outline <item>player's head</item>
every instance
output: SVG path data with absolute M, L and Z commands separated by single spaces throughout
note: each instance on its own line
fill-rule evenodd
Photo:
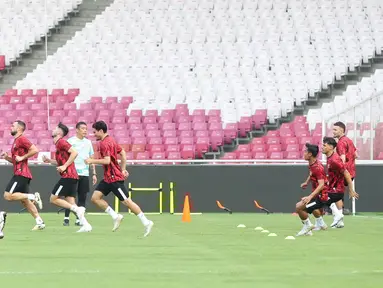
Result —
M 19 120 L 16 120 L 16 121 L 12 123 L 11 130 L 11 135 L 14 136 L 17 134 L 21 134 L 25 131 L 26 127 L 26 125 L 23 121 Z
M 96 139 L 99 140 L 103 139 L 104 136 L 107 132 L 107 126 L 105 122 L 103 121 L 97 121 L 92 125 L 93 131 L 94 134 Z
M 78 137 L 86 137 L 87 135 L 87 124 L 85 122 L 81 121 L 76 124 L 76 132 Z
M 60 122 L 55 128 L 52 133 L 52 137 L 54 138 L 58 136 L 60 137 L 64 137 L 68 134 L 69 130 L 67 126 L 66 126 L 62 123 Z
M 339 121 L 333 124 L 333 134 L 334 138 L 338 138 L 342 137 L 345 133 L 346 131 L 346 127 L 344 123 Z
M 304 152 L 304 159 L 308 161 L 311 159 L 316 158 L 319 152 L 319 147 L 316 145 L 308 143 L 305 144 L 306 148 Z
M 322 153 L 325 154 L 331 153 L 332 151 L 336 148 L 337 144 L 336 140 L 332 137 L 324 137 L 323 140 Z

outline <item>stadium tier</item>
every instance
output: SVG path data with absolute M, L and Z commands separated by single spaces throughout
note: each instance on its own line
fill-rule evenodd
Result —
M 64 20 L 67 15 L 81 4 L 83 0 L 52 0 L 54 1 L 35 0 L 31 1 L 27 0 L 2 0 L 0 4 L 0 32 L 1 36 L 0 55 L 0 70 L 2 70 L 2 58 L 6 66 L 20 57 L 20 55 L 30 49 L 31 46 L 45 37 L 47 31 L 55 27 L 60 21 Z M 44 16 L 47 11 L 47 17 Z
M 132 1 L 116 0 L 82 30 L 16 85 L 1 100 L 0 110 L 6 110 L 2 118 L 21 117 L 31 124 L 31 138 L 36 137 L 34 130 L 41 133 L 47 129 L 47 97 L 50 103 L 50 124 L 54 125 L 60 120 L 72 127 L 78 120 L 93 121 L 101 118 L 109 124 L 111 133 L 129 152 L 127 157 L 136 159 L 201 158 L 207 152 L 219 152 L 224 144 L 232 144 L 236 138 L 249 137 L 251 130 L 261 130 L 265 124 L 274 123 L 292 113 L 296 107 L 301 107 L 318 93 L 381 53 L 383 46 L 383 11 L 381 1 L 289 0 L 232 0 L 212 1 L 196 0 Z M 224 158 L 298 159 L 302 157 L 302 147 L 305 141 L 318 142 L 322 136 L 321 123 L 323 119 L 382 89 L 382 73 L 378 70 L 373 76 L 351 86 L 331 103 L 326 103 L 319 109 L 310 109 L 306 117 L 296 117 L 293 123 L 284 123 L 278 131 L 268 131 L 266 136 L 253 139 L 251 144 L 241 145 L 235 152 L 225 153 Z M 358 133 L 357 146 L 363 156 L 372 139 L 374 143 L 374 158 L 382 157 L 381 140 L 379 117 L 372 127 L 375 132 L 371 138 L 365 122 L 369 122 L 362 110 L 357 119 L 358 125 L 347 132 Z M 73 8 L 78 1 L 57 1 Z M 63 8 L 52 9 L 57 20 Z M 355 119 L 341 119 L 347 123 Z M 49 90 L 36 90 L 43 87 Z M 381 101 L 378 106 L 383 109 Z M 44 138 L 37 137 L 42 142 Z

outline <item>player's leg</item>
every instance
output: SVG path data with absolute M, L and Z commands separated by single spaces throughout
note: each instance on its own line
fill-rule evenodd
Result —
M 113 183 L 114 188 L 112 191 L 118 198 L 121 202 L 121 203 L 129 208 L 140 220 L 145 228 L 144 238 L 145 237 L 149 235 L 154 224 L 151 220 L 147 219 L 147 218 L 139 206 L 133 201 L 128 197 L 128 193 L 123 181 L 119 182 L 117 182 Z
M 89 193 L 90 189 L 89 181 L 89 177 L 85 176 L 80 176 L 79 183 L 78 181 L 77 200 L 77 206 L 86 208 L 86 204 L 87 194 Z M 79 226 L 80 225 L 80 221 L 77 217 L 75 225 Z
M 312 234 L 311 229 L 312 231 L 313 226 L 309 218 L 309 211 L 307 211 L 307 208 L 305 204 L 301 201 L 296 204 L 296 212 L 300 218 L 303 225 L 302 229 L 295 235 L 297 236 L 310 235 Z
M 120 214 L 116 213 L 113 208 L 109 206 L 109 204 L 102 198 L 110 193 L 110 185 L 102 180 L 97 186 L 95 191 L 94 191 L 92 196 L 91 201 L 102 210 L 109 214 L 112 217 L 114 224 L 112 231 L 116 231 L 119 227 L 123 218 L 124 217 Z
M 70 222 L 70 212 L 72 212 L 68 209 L 65 209 L 64 215 L 63 226 L 69 226 Z
M 4 237 L 4 228 L 6 223 L 6 219 L 7 215 L 6 212 L 2 211 L 0 211 L 0 239 L 3 239 Z
M 77 216 L 82 226 L 77 232 L 90 232 L 92 231 L 92 227 L 88 222 L 85 216 L 85 207 L 78 207 L 75 203 L 75 197 L 72 196 L 76 194 L 76 190 L 77 186 L 76 184 L 76 187 L 73 187 L 74 192 L 67 191 L 69 192 L 65 193 L 70 196 L 66 196 L 65 200 L 70 204 L 76 206 L 77 206 L 77 209 L 76 218 Z
M 344 195 L 343 193 L 329 193 L 329 199 L 328 204 L 332 210 L 334 217 L 332 224 L 330 226 L 333 228 L 337 228 L 337 226 L 340 222 L 343 223 L 343 225 L 342 227 L 338 227 L 340 228 L 344 227 L 343 219 L 344 218 L 343 211 L 344 210 L 337 208 L 342 206 Z
M 79 208 L 76 204 L 72 203 L 72 204 L 65 200 L 60 198 L 61 197 L 66 197 L 65 193 L 68 188 L 68 183 L 64 180 L 69 180 L 61 178 L 54 187 L 50 198 L 50 203 L 62 208 L 69 209 L 69 210 L 74 212 L 75 213 L 79 212 Z
M 312 212 L 316 220 L 315 223 L 313 230 L 313 231 L 326 230 L 327 228 L 327 226 L 323 219 L 322 214 L 322 209 L 317 209 Z
M 30 200 L 26 199 L 27 200 L 21 200 L 22 205 L 26 208 L 26 209 L 32 216 L 35 220 L 36 221 L 36 225 L 32 228 L 32 231 L 41 230 L 43 230 L 46 226 L 43 220 L 40 216 L 37 208 Z
M 43 208 L 42 201 L 39 193 L 37 192 L 33 194 L 29 192 L 29 185 L 30 179 L 20 176 L 13 176 L 6 188 L 4 194 L 4 199 L 8 201 L 15 201 L 28 200 L 35 201 L 41 210 Z

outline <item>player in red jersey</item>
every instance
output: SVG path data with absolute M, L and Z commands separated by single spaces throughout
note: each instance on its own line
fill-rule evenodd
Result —
M 107 134 L 107 124 L 103 121 L 98 121 L 92 126 L 95 137 L 99 142 L 100 140 L 99 149 L 102 159 L 95 159 L 89 158 L 85 160 L 86 165 L 95 164 L 103 165 L 104 171 L 104 178 L 97 186 L 92 196 L 92 202 L 112 217 L 114 222 L 114 226 L 112 231 L 116 231 L 119 227 L 123 218 L 122 214 L 117 214 L 102 198 L 111 192 L 140 219 L 145 228 L 144 237 L 149 235 L 154 224 L 152 221 L 148 220 L 138 205 L 130 199 L 126 186 L 124 185 L 124 181 L 129 175 L 126 169 L 126 155 L 124 150 L 118 145 L 114 139 Z M 118 163 L 118 155 L 121 155 L 121 167 Z
M 41 230 L 45 228 L 44 222 L 40 216 L 36 207 L 32 201 L 36 203 L 41 210 L 43 206 L 42 201 L 39 193 L 37 192 L 33 194 L 30 191 L 29 187 L 32 175 L 28 166 L 28 159 L 38 153 L 38 150 L 23 134 L 26 128 L 25 122 L 18 120 L 11 125 L 11 134 L 15 139 L 11 151 L 11 156 L 9 156 L 7 152 L 4 152 L 0 155 L 9 162 L 13 164 L 14 171 L 14 175 L 6 187 L 4 194 L 4 198 L 8 201 L 21 201 L 22 204 L 35 219 L 36 223 L 32 230 Z
M 337 202 L 345 200 L 344 199 L 345 181 L 349 187 L 349 197 L 358 199 L 359 196 L 354 190 L 350 173 L 346 169 L 344 164 L 339 155 L 335 151 L 336 146 L 337 148 L 337 143 L 335 139 L 331 137 L 324 137 L 323 142 L 322 153 L 327 156 L 328 192 L 329 197 L 331 200 L 331 202 L 336 204 Z M 343 215 L 342 210 L 336 209 L 333 210 L 334 216 L 334 220 L 330 227 L 334 227 L 339 224 L 339 222 L 343 221 Z
M 346 136 L 345 137 L 346 128 L 345 124 L 341 122 L 336 122 L 333 126 L 333 134 L 334 138 L 338 139 L 336 150 L 338 154 L 342 160 L 345 165 L 345 167 L 349 172 L 353 181 L 353 188 L 355 189 L 354 183 L 354 179 L 356 176 L 356 168 L 355 161 L 357 157 L 357 150 L 352 140 Z M 332 204 L 330 208 L 333 209 L 343 210 L 344 205 L 343 201 L 340 201 L 336 204 Z M 335 227 L 340 228 L 344 226 L 343 220 Z M 355 199 L 353 199 L 353 205 L 355 205 Z M 348 187 L 347 183 L 344 184 Z
M 321 162 L 316 159 L 319 152 L 319 146 L 307 143 L 306 144 L 306 149 L 304 152 L 304 158 L 309 164 L 309 175 L 306 181 L 301 184 L 301 188 L 305 189 L 311 181 L 312 189 L 312 194 L 302 198 L 301 201 L 296 204 L 296 211 L 304 225 L 300 232 L 295 236 L 312 235 L 311 230 L 324 230 L 328 228 L 324 221 L 321 213 L 319 209 L 324 206 L 328 199 L 326 183 L 327 179 L 324 167 Z M 316 219 L 315 228 L 312 224 L 309 218 L 309 214 L 313 214 Z
M 78 217 L 82 226 L 78 232 L 88 232 L 92 231 L 92 227 L 87 221 L 85 217 L 85 207 L 78 207 L 75 203 L 75 199 L 79 177 L 75 168 L 74 161 L 78 153 L 63 137 L 67 135 L 69 131 L 68 127 L 61 123 L 59 123 L 57 127 L 53 130 L 52 135 L 56 148 L 56 160 L 54 160 L 43 157 L 43 162 L 57 165 L 57 170 L 61 177 L 60 179 L 54 187 L 50 198 L 50 202 L 55 205 L 72 211 L 77 214 Z M 60 197 L 64 197 L 66 199 L 61 199 Z

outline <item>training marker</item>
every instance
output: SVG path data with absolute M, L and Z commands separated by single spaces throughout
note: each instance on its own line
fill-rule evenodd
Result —
M 294 240 L 296 239 L 292 236 L 288 236 L 284 239 L 289 240 Z
M 182 217 L 182 222 L 191 222 L 190 206 L 189 201 L 189 197 L 187 194 L 185 197 L 183 210 Z
M 262 230 L 261 233 L 269 233 L 269 230 Z
M 275 233 L 271 233 L 267 236 L 274 237 L 278 235 Z
M 247 227 L 243 224 L 240 224 L 236 227 L 239 228 L 245 228 Z
M 260 231 L 265 230 L 263 228 L 258 226 L 259 227 L 257 227 L 253 230 Z

